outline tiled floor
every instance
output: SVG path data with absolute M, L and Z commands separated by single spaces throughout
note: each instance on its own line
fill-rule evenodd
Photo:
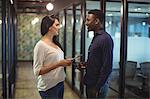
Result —
M 38 92 L 35 84 L 35 80 L 33 75 L 32 66 L 30 62 L 21 62 L 18 64 L 17 73 L 16 85 L 15 90 L 15 99 L 41 99 Z M 65 86 L 64 99 L 79 99 L 79 97 L 73 92 L 69 86 L 65 83 Z

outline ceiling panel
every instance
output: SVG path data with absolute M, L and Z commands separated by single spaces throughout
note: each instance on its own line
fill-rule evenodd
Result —
M 83 1 L 81 0 L 17 0 L 17 5 L 18 13 L 56 13 L 61 10 L 69 6 L 73 3 L 78 3 Z M 46 6 L 50 1 L 54 6 L 54 10 L 50 11 L 49 12 L 46 8 Z

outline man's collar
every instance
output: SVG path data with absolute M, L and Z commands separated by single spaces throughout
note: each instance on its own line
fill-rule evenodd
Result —
M 99 35 L 104 33 L 104 30 L 100 30 L 96 32 L 95 31 L 94 35 Z

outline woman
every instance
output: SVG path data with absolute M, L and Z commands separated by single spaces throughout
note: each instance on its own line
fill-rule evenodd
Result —
M 37 87 L 41 97 L 43 98 L 41 99 L 49 99 L 53 98 L 58 99 L 63 99 L 64 88 L 64 84 L 65 76 L 64 67 L 67 66 L 71 65 L 72 61 L 68 59 L 64 59 L 64 54 L 59 43 L 56 40 L 56 36 L 58 35 L 58 31 L 60 28 L 60 26 L 58 18 L 54 16 L 46 16 L 42 19 L 41 28 L 41 33 L 42 37 L 41 40 L 39 40 L 34 49 L 34 57 L 33 70 L 37 80 Z

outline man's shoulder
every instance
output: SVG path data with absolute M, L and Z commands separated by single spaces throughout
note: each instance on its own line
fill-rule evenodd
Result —
M 102 34 L 102 38 L 107 40 L 108 39 L 112 39 L 111 35 L 109 33 L 105 32 Z
M 103 44 L 101 45 L 105 44 L 109 44 L 113 43 L 113 39 L 112 39 L 111 35 L 106 32 L 102 34 L 97 36 L 95 41 L 96 41 L 98 45 L 100 45 Z
M 111 37 L 107 32 L 103 32 L 103 33 L 97 35 L 96 38 L 96 39 L 101 40 L 103 40 L 111 38 Z

